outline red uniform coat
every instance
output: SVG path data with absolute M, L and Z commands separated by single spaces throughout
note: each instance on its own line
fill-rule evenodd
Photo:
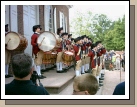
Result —
M 60 44 L 60 47 L 55 51 L 60 52 L 62 51 L 62 41 Z
M 66 45 L 71 45 L 71 41 L 70 40 L 66 40 Z
M 103 51 L 102 54 L 105 54 L 106 53 L 106 49 L 104 48 L 101 50 Z
M 95 64 L 93 57 L 94 59 L 95 54 L 93 50 L 90 50 L 88 56 L 90 57 L 91 65 L 92 69 L 96 67 L 96 62 Z
M 100 57 L 102 54 L 102 49 L 99 49 L 97 53 L 98 61 L 98 66 L 100 66 Z
M 82 55 L 84 50 L 86 53 L 86 45 L 84 43 L 81 47 L 82 53 Z
M 75 59 L 76 61 L 80 60 L 80 55 L 77 55 L 78 51 L 79 53 L 79 49 L 78 45 L 74 45 L 73 47 L 75 54 Z
M 33 55 L 34 53 L 36 55 L 40 50 L 37 43 L 38 34 L 34 33 L 31 37 L 31 42 Z

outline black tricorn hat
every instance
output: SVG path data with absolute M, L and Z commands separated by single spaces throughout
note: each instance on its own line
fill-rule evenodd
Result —
M 79 37 L 82 39 L 84 39 L 84 36 Z
M 85 38 L 88 36 L 84 35 L 82 36 Z
M 91 45 L 91 49 L 92 49 L 97 46 L 96 43 L 92 43 Z
M 96 44 L 96 46 L 103 41 L 98 41 L 94 44 Z
M 39 28 L 41 29 L 39 30 L 42 30 L 41 25 L 34 25 L 33 27 L 33 31 L 34 33 L 36 29 Z
M 76 40 L 73 38 L 71 38 L 71 41 Z
M 7 25 L 6 23 L 5 28 L 8 27 L 8 23 Z
M 56 30 L 60 31 L 63 30 L 63 27 L 61 27 Z
M 72 36 L 72 34 L 68 34 L 68 37 Z
M 59 36 L 59 32 L 64 29 L 63 28 L 63 27 L 61 27 L 57 29 L 57 33 Z
M 81 37 L 77 37 L 74 41 L 75 43 L 81 40 Z
M 62 33 L 61 35 L 63 38 L 64 35 L 68 35 L 68 33 Z

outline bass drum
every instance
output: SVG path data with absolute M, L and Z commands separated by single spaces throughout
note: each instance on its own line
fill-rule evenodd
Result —
M 37 43 L 41 44 L 40 48 L 39 46 L 40 50 L 42 50 L 43 52 L 50 51 L 55 48 L 56 44 L 57 44 L 57 40 L 56 39 L 55 34 L 48 31 L 44 31 L 44 32 L 40 34 L 37 40 Z
M 21 51 L 25 50 L 28 45 L 28 41 L 24 36 L 19 34 L 19 33 L 14 32 L 10 32 L 6 34 L 5 39 L 5 44 L 7 44 L 7 45 L 6 49 L 12 51 Z

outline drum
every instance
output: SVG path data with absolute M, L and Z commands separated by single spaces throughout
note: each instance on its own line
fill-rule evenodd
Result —
M 63 60 L 63 63 L 67 65 L 70 65 L 74 58 L 74 53 L 70 51 L 65 51 L 62 56 Z
M 49 52 L 45 52 L 44 55 L 43 60 L 43 64 L 54 64 L 56 62 L 57 54 L 58 53 L 51 52 L 53 53 Z
M 55 34 L 48 31 L 44 31 L 44 32 L 40 34 L 37 40 L 37 43 L 41 44 L 40 48 L 39 46 L 40 50 L 42 50 L 43 52 L 50 51 L 54 48 L 55 48 L 55 47 L 57 43 L 57 41 L 55 35 Z
M 10 32 L 6 34 L 5 39 L 5 44 L 7 44 L 7 48 L 6 46 L 7 50 L 14 51 L 12 50 L 17 51 L 21 51 L 25 50 L 28 44 L 28 40 L 22 35 L 19 34 L 15 32 Z
M 56 59 L 57 57 L 57 53 L 52 52 L 51 55 L 51 59 Z
M 50 58 L 51 60 L 51 52 L 44 52 L 43 60 L 42 63 L 45 64 L 50 64 L 51 62 Z

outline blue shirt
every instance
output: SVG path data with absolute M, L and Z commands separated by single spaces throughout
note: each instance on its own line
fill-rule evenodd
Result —
M 41 86 L 38 86 L 34 85 L 32 81 L 30 80 L 15 80 L 15 78 L 12 82 L 5 85 L 5 95 L 49 95 L 49 94 L 45 88 Z
M 114 90 L 113 95 L 125 95 L 125 81 L 121 83 L 120 83 L 116 86 Z

